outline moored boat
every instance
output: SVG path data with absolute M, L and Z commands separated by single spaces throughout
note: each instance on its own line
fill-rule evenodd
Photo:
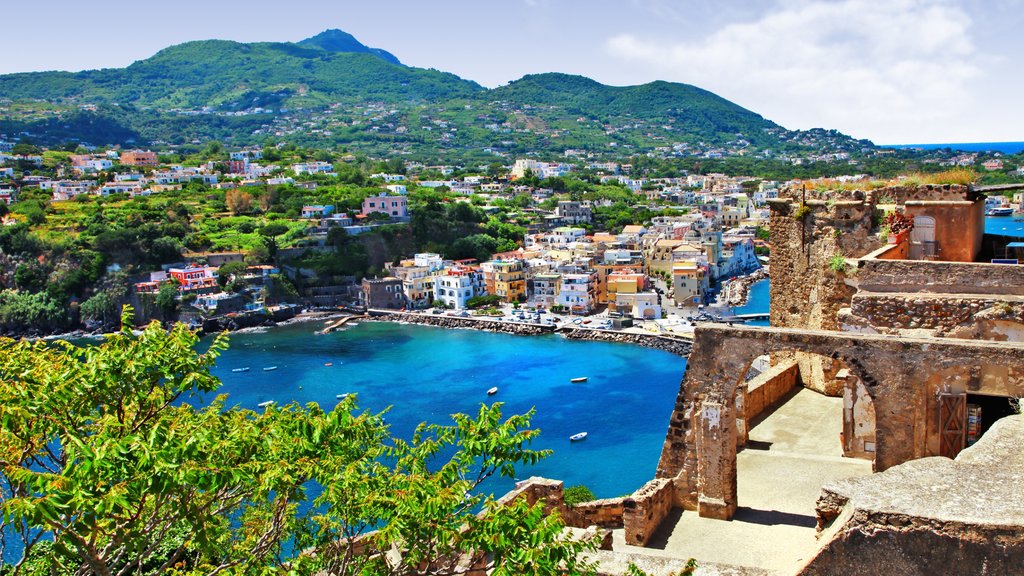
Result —
M 270 400 L 259 403 L 257 406 L 261 408 L 265 408 L 270 406 L 274 404 L 275 401 L 271 400 Z
M 240 373 L 241 372 L 248 372 L 250 369 L 250 367 L 239 367 L 241 368 L 236 368 L 232 369 L 232 372 Z
M 986 213 L 987 216 L 993 217 L 1012 216 L 1014 212 L 1013 208 L 1009 207 L 998 207 L 996 208 L 990 208 Z
M 584 440 L 587 437 L 588 433 L 586 432 L 581 432 L 571 435 L 569 438 L 572 442 Z
M 489 389 L 488 388 L 487 393 L 489 395 L 493 395 L 497 393 L 498 391 L 498 387 L 493 387 Z
M 588 381 L 588 377 L 575 377 L 577 378 L 572 378 L 571 377 L 570 382 L 575 383 L 579 383 Z
M 264 366 L 263 371 L 273 371 L 278 369 L 278 367 L 276 366 L 271 366 L 267 367 L 265 367 Z

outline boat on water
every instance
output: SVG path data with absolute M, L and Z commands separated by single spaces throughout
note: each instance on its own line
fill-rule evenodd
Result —
M 333 366 L 333 364 L 332 362 L 328 362 L 324 364 L 324 366 L 329 367 Z
M 241 372 L 246 372 L 250 371 L 250 367 L 239 367 L 241 368 L 236 368 L 232 369 L 232 372 L 240 373 Z
M 575 383 L 580 383 L 588 381 L 588 377 L 575 377 L 577 378 L 572 378 L 571 377 L 570 382 Z
M 349 396 L 349 393 L 344 393 L 336 395 L 336 399 L 341 400 L 343 400 Z
M 1009 207 L 998 207 L 996 208 L 991 208 L 986 212 L 986 216 L 995 217 L 1012 216 L 1014 212 L 1013 208 Z
M 586 432 L 582 432 L 571 435 L 569 438 L 571 442 L 579 441 L 583 440 L 587 437 L 588 433 Z
M 275 401 L 271 400 L 267 400 L 269 401 L 265 401 L 258 404 L 258 407 L 263 408 L 269 407 L 275 403 Z
M 488 388 L 487 393 L 489 395 L 493 395 L 497 393 L 498 391 L 498 387 L 493 387 L 489 389 Z
M 270 367 L 265 367 L 264 366 L 263 371 L 267 372 L 268 371 L 273 371 L 278 369 L 278 367 L 276 366 L 268 366 Z

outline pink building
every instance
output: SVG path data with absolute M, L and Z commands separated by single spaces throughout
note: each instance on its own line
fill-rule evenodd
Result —
M 375 212 L 380 212 L 388 215 L 395 219 L 404 219 L 408 217 L 407 198 L 403 196 L 389 196 L 385 194 L 379 194 L 381 195 L 368 197 L 363 201 L 362 208 L 362 214 L 368 214 Z

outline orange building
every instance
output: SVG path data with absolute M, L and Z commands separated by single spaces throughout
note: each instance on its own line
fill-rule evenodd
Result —
M 120 154 L 120 162 L 122 165 L 141 166 L 156 166 L 158 163 L 158 158 L 156 152 L 146 151 L 127 151 Z

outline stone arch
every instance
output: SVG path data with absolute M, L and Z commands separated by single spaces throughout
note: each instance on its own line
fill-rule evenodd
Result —
M 879 471 L 909 460 L 927 456 L 933 395 L 941 384 L 955 378 L 966 386 L 998 386 L 1019 391 L 1024 397 L 1024 344 L 983 342 L 935 338 L 908 339 L 874 335 L 778 328 L 748 328 L 705 325 L 697 327 L 696 337 L 670 422 L 657 473 L 658 477 L 674 479 L 676 506 L 697 511 L 703 516 L 728 519 L 736 510 L 736 453 L 737 441 L 735 394 L 748 367 L 755 357 L 768 353 L 790 351 L 815 354 L 841 360 L 865 384 L 877 415 L 875 433 L 875 469 Z

